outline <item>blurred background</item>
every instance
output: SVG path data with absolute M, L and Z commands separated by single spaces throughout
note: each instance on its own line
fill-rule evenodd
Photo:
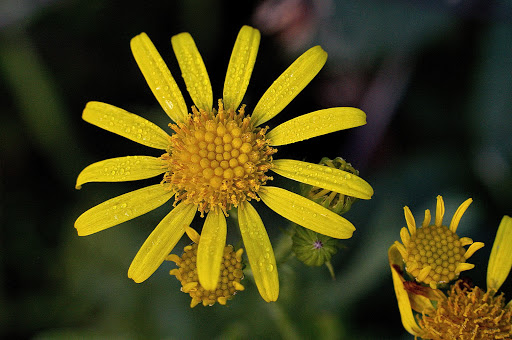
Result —
M 435 196 L 443 194 L 446 205 L 445 224 L 466 197 L 475 200 L 459 225 L 458 234 L 487 244 L 470 259 L 477 267 L 464 274 L 484 289 L 487 261 L 498 225 L 504 214 L 512 215 L 512 0 L 472 0 L 328 0 L 202 1 L 0 0 L 0 338 L 62 339 L 67 338 L 136 338 L 411 339 L 402 328 L 387 260 L 387 249 L 399 236 L 400 227 L 404 227 L 403 206 L 407 204 L 420 222 L 425 209 L 435 210 Z M 221 97 L 226 67 L 239 28 L 246 23 L 261 30 L 262 39 L 253 77 L 243 102 L 250 108 L 284 69 L 309 47 L 319 44 L 330 54 L 326 65 L 308 87 L 278 116 L 269 122 L 270 128 L 295 116 L 331 106 L 357 106 L 366 112 L 368 125 L 280 148 L 276 158 L 295 158 L 317 163 L 323 157 L 345 157 L 373 187 L 376 193 L 371 201 L 358 201 L 345 216 L 358 228 L 352 239 L 342 241 L 343 248 L 332 260 L 337 280 L 332 280 L 326 267 L 307 267 L 293 257 L 279 265 L 281 292 L 278 303 L 265 304 L 252 283 L 245 279 L 246 289 L 225 306 L 189 308 L 190 296 L 179 291 L 180 283 L 167 273 L 173 266 L 167 262 L 147 281 L 138 285 L 126 277 L 127 269 L 141 245 L 169 208 L 165 206 L 127 223 L 91 236 L 78 237 L 72 224 L 83 211 L 107 199 L 152 183 L 157 179 L 132 183 L 88 183 L 80 192 L 74 189 L 76 176 L 86 165 L 106 158 L 142 154 L 160 156 L 156 152 L 81 121 L 81 113 L 88 100 L 104 101 L 140 115 L 165 128 L 169 122 L 147 86 L 130 52 L 129 40 L 141 32 L 148 33 L 184 92 L 184 85 L 169 41 L 172 35 L 185 31 L 192 33 L 209 71 L 216 99 Z M 277 253 L 286 247 L 287 222 L 258 205 Z M 502 286 L 508 300 L 512 299 L 512 277 Z M 238 239 L 236 224 L 231 223 L 229 231 L 231 239 Z M 294 189 L 297 185 L 276 177 L 280 184 Z M 174 252 L 179 254 L 188 241 L 183 239 Z M 196 218 L 198 229 L 203 222 Z

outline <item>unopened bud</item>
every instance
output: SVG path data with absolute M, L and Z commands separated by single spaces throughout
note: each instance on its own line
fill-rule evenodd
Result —
M 292 238 L 293 244 L 292 249 L 298 259 L 308 266 L 320 266 L 329 262 L 331 258 L 338 250 L 338 240 L 315 232 L 297 225 L 295 229 L 295 233 Z
M 301 190 L 302 196 L 312 200 L 317 203 L 338 214 L 341 215 L 349 211 L 352 205 L 357 199 L 353 197 L 345 195 L 319 187 L 307 185 L 302 185 Z M 337 157 L 332 160 L 326 157 L 321 159 L 319 164 L 345 171 L 358 176 L 360 172 L 351 166 L 351 164 L 347 162 L 341 157 Z

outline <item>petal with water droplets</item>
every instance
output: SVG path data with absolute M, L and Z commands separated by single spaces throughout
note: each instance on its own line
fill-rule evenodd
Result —
M 163 109 L 174 122 L 184 121 L 188 114 L 186 103 L 178 86 L 167 66 L 157 50 L 149 38 L 145 33 L 141 33 L 133 38 L 130 43 L 133 55 L 151 90 Z
M 132 262 L 128 271 L 128 277 L 139 283 L 144 281 L 152 275 L 158 268 L 169 254 L 185 232 L 187 226 L 189 226 L 193 219 L 197 210 L 196 205 L 180 203 L 161 221 L 145 241 Z
M 243 200 L 238 209 L 238 218 L 240 230 L 249 261 L 253 274 L 255 282 L 262 297 L 266 302 L 276 301 L 279 294 L 279 283 L 275 257 L 269 238 L 262 221 L 258 213 L 249 202 Z
M 361 178 L 351 173 L 327 166 L 288 159 L 273 160 L 273 171 L 285 177 L 307 184 L 350 196 L 363 199 L 370 199 L 373 194 L 373 188 L 365 181 Z
M 76 188 L 79 190 L 84 183 L 95 182 L 118 182 L 139 180 L 154 177 L 167 171 L 166 164 L 161 158 L 146 156 L 128 156 L 108 159 L 91 164 L 81 171 L 77 179 Z
M 172 46 L 180 67 L 187 89 L 193 101 L 197 108 L 202 109 L 208 112 L 212 111 L 213 97 L 211 83 L 203 60 L 191 35 L 185 32 L 174 36 L 171 39 Z
M 260 34 L 258 30 L 248 26 L 243 26 L 238 35 L 229 62 L 224 85 L 223 100 L 225 109 L 231 109 L 236 110 L 240 104 L 243 98 L 249 83 L 258 51 L 260 40 Z
M 271 119 L 285 108 L 309 83 L 319 72 L 327 60 L 327 53 L 319 46 L 314 46 L 304 53 L 285 70 L 263 95 L 254 109 L 252 116 L 252 121 L 255 126 L 262 124 Z
M 121 195 L 106 201 L 88 210 L 78 217 L 75 223 L 75 227 L 79 236 L 84 236 L 92 234 L 122 223 L 151 211 L 162 205 L 170 199 L 174 193 L 166 189 L 160 184 L 156 184 Z
M 302 196 L 281 188 L 268 186 L 262 186 L 259 191 L 258 194 L 264 203 L 277 213 L 291 221 L 321 234 L 335 238 L 344 239 L 350 238 L 354 232 L 355 228 L 351 222 L 318 204 Z
M 342 130 L 360 126 L 366 124 L 366 114 L 359 109 L 350 107 L 340 107 L 336 108 L 332 108 L 316 111 L 294 118 L 283 123 L 267 133 L 267 137 L 270 141 L 270 144 L 274 146 L 290 144 L 315 137 Z
M 110 132 L 112 132 L 141 144 L 149 147 L 164 150 L 169 146 L 169 135 L 159 127 L 153 123 L 137 115 L 128 112 L 122 109 L 105 103 L 97 102 L 88 102 L 82 114 L 82 118 L 89 123 L 97 126 Z
M 226 241 L 227 227 L 226 220 L 223 213 L 220 209 L 215 209 L 208 212 L 201 234 L 199 241 L 197 253 L 197 269 L 199 281 L 205 290 L 214 290 L 216 289 L 220 273 L 221 262 Z

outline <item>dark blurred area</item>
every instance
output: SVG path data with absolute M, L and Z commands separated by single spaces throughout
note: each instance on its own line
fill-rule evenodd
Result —
M 461 202 L 471 196 L 474 201 L 458 227 L 458 234 L 487 244 L 470 259 L 477 267 L 463 274 L 484 289 L 488 257 L 502 215 L 512 215 L 512 1 L 445 0 L 431 1 L 367 0 L 153 1 L 4 0 L 0 2 L 0 298 L 0 338 L 66 339 L 71 338 L 220 338 L 411 339 L 402 328 L 387 259 L 387 249 L 399 236 L 400 228 L 404 226 L 403 205 L 408 205 L 420 223 L 425 209 L 435 210 L 435 196 L 443 195 L 447 207 L 444 221 L 446 225 Z M 121 107 L 166 128 L 169 122 L 145 82 L 131 54 L 129 40 L 141 32 L 148 33 L 186 96 L 186 92 L 170 42 L 171 36 L 184 31 L 191 32 L 206 64 L 216 98 L 221 98 L 226 68 L 238 30 L 246 23 L 262 31 L 261 47 L 245 100 L 248 113 L 271 83 L 305 50 L 319 44 L 330 54 L 326 65 L 308 87 L 279 115 L 267 123 L 271 128 L 295 116 L 333 106 L 357 106 L 367 113 L 367 125 L 280 148 L 276 158 L 292 158 L 318 163 L 322 157 L 345 157 L 374 188 L 375 194 L 371 201 L 358 201 L 346 216 L 358 228 L 353 238 L 342 242 L 344 247 L 333 260 L 337 280 L 332 281 L 326 267 L 306 267 L 294 258 L 279 266 L 281 291 L 278 303 L 266 304 L 251 283 L 226 306 L 189 308 L 189 296 L 179 291 L 179 282 L 167 274 L 171 266 L 166 262 L 148 281 L 138 285 L 126 277 L 127 269 L 141 244 L 165 214 L 165 206 L 129 222 L 91 236 L 78 238 L 72 224 L 83 211 L 104 200 L 156 181 L 129 183 L 91 183 L 79 191 L 74 189 L 77 174 L 88 164 L 107 158 L 142 154 L 160 156 L 153 151 L 81 121 L 81 112 L 88 101 L 97 100 Z M 283 220 L 262 214 L 277 254 L 283 245 Z M 512 299 L 512 276 L 502 288 L 508 300 Z M 230 225 L 229 233 L 237 234 L 237 225 Z M 188 243 L 183 239 L 177 249 Z

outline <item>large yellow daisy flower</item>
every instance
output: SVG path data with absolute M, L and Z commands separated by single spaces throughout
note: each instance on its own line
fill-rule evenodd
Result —
M 287 159 L 274 160 L 275 146 L 288 144 L 344 129 L 360 126 L 366 123 L 365 113 L 355 108 L 333 108 L 312 112 L 287 121 L 268 132 L 262 125 L 280 112 L 314 77 L 326 63 L 327 53 L 319 46 L 313 47 L 300 56 L 266 91 L 249 116 L 241 103 L 248 85 L 259 46 L 260 32 L 252 27 L 244 26 L 238 34 L 229 63 L 224 85 L 223 98 L 214 110 L 211 83 L 201 56 L 190 34 L 182 33 L 172 37 L 171 41 L 188 91 L 194 103 L 190 114 L 183 97 L 167 66 L 146 34 L 142 33 L 131 40 L 131 48 L 136 61 L 153 93 L 174 124 L 169 124 L 175 133 L 170 135 L 154 124 L 138 116 L 108 104 L 97 102 L 89 102 L 83 112 L 83 120 L 144 145 L 166 151 L 161 157 L 132 156 L 109 159 L 89 165 L 78 176 L 76 188 L 88 182 L 113 182 L 139 180 L 164 174 L 162 182 L 113 198 L 90 209 L 81 215 L 74 224 L 79 235 L 88 235 L 119 224 L 155 209 L 174 197 L 174 207 L 152 232 L 139 250 L 128 271 L 128 276 L 138 283 L 148 279 L 169 254 L 192 221 L 197 211 L 206 216 L 197 253 L 198 282 L 207 290 L 216 289 L 227 231 L 225 215 L 232 208 L 237 208 L 239 226 L 256 284 L 262 297 L 267 301 L 276 301 L 279 290 L 278 276 L 273 250 L 261 218 L 249 201 L 260 199 L 277 213 L 298 224 L 322 234 L 337 238 L 350 238 L 355 228 L 350 222 L 325 208 L 303 197 L 284 189 L 267 185 L 269 170 L 291 179 L 362 199 L 369 199 L 373 193 L 371 186 L 361 178 L 347 172 L 319 165 Z

